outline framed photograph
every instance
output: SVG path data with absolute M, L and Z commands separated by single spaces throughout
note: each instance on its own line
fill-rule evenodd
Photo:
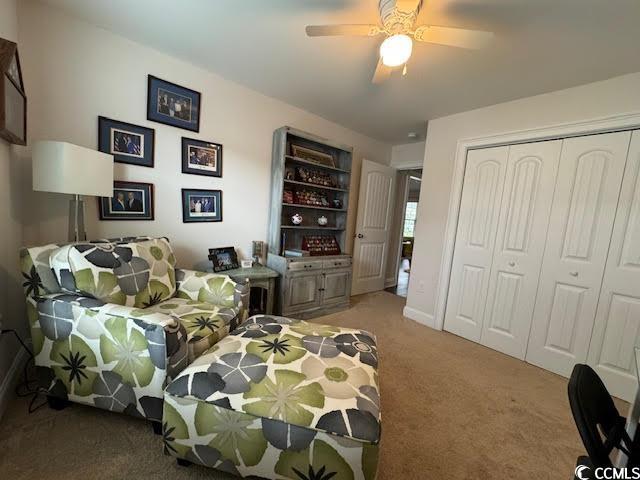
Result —
M 154 220 L 154 193 L 152 184 L 137 182 L 115 181 L 113 196 L 108 198 L 104 197 L 98 198 L 98 205 L 100 220 Z
M 12 144 L 27 145 L 27 99 L 25 92 L 17 47 L 15 43 L 0 38 L 0 137 Z
M 99 116 L 98 146 L 100 151 L 105 153 L 112 154 L 115 162 L 148 167 L 154 168 L 154 155 L 155 133 L 154 129 L 148 128 Z
M 239 268 L 238 259 L 234 247 L 224 247 L 226 248 L 209 249 L 209 258 L 212 262 L 214 272 L 218 272 L 235 269 Z
M 244 268 L 252 268 L 253 264 L 253 260 L 241 260 L 241 267 Z
M 210 176 L 217 177 L 222 177 L 222 145 L 220 144 L 182 137 L 182 173 Z
M 322 165 L 333 167 L 335 167 L 335 162 L 333 156 L 323 152 L 321 152 L 297 145 L 292 144 L 291 147 L 292 155 L 298 158 Z
M 204 222 L 222 222 L 222 194 L 221 190 L 182 189 L 183 223 Z
M 199 132 L 201 103 L 201 93 L 172 83 L 158 78 L 148 74 L 148 84 L 147 117 L 149 120 L 197 132 Z

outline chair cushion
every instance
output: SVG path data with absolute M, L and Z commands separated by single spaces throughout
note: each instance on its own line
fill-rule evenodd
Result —
M 232 324 L 239 312 L 238 307 L 225 307 L 199 301 L 174 297 L 159 304 L 149 307 L 144 310 L 163 313 L 176 317 L 186 329 L 189 355 L 189 362 L 192 362 L 229 333 Z
M 311 323 L 280 317 L 260 315 L 252 317 L 194 361 L 167 387 L 166 395 L 201 401 L 263 419 L 272 420 L 373 444 L 377 444 L 380 433 L 380 417 L 377 372 L 377 350 L 375 336 L 365 331 Z
M 160 303 L 172 297 L 176 292 L 175 269 L 175 258 L 169 242 L 163 238 L 115 244 L 93 243 L 74 244 L 56 254 L 54 271 L 59 271 L 62 279 L 64 253 L 68 252 L 68 264 L 75 283 L 75 292 L 95 297 L 105 302 L 141 308 L 146 308 Z M 70 281 L 66 280 L 67 285 L 71 287 Z

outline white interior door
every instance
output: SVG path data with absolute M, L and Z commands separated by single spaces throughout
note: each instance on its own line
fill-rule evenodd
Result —
M 573 138 L 564 140 L 541 273 L 526 358 L 528 362 L 568 377 L 574 364 L 586 361 L 611 235 L 630 138 L 629 131 Z
M 611 394 L 630 401 L 633 397 L 638 385 L 633 347 L 640 344 L 640 131 L 635 131 L 632 136 L 608 258 L 589 353 L 589 362 L 597 371 L 604 381 Z
M 446 330 L 471 340 L 479 342 L 482 330 L 482 321 L 487 293 L 502 195 L 509 148 L 505 146 L 479 150 L 468 151 L 451 276 L 444 326 Z
M 352 295 L 382 290 L 384 286 L 387 255 L 391 225 L 393 191 L 396 169 L 363 159 L 360 185 L 358 209 L 356 228 L 356 236 L 354 244 Z
M 524 360 L 534 307 L 556 179 L 560 157 L 562 140 L 515 145 L 510 147 L 502 203 L 484 316 L 480 343 L 489 347 Z

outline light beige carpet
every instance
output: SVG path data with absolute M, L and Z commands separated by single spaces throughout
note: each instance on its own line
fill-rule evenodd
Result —
M 322 322 L 370 330 L 378 336 L 383 420 L 379 479 L 570 479 L 575 459 L 582 449 L 566 397 L 566 379 L 444 332 L 438 332 L 401 317 L 404 299 L 386 292 L 354 297 L 353 309 L 322 318 Z M 59 413 L 44 407 L 31 415 L 27 414 L 27 401 L 17 398 L 11 403 L 0 424 L 0 479 L 133 479 L 156 478 L 187 479 L 225 479 L 233 477 L 200 467 L 179 468 L 172 459 L 163 455 L 161 438 L 154 435 L 146 422 L 75 404 Z

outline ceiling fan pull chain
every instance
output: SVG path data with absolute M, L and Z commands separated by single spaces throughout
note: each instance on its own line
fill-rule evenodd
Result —
M 402 73 L 402 74 L 404 77 L 407 73 L 407 65 L 405 62 L 404 67 Z

